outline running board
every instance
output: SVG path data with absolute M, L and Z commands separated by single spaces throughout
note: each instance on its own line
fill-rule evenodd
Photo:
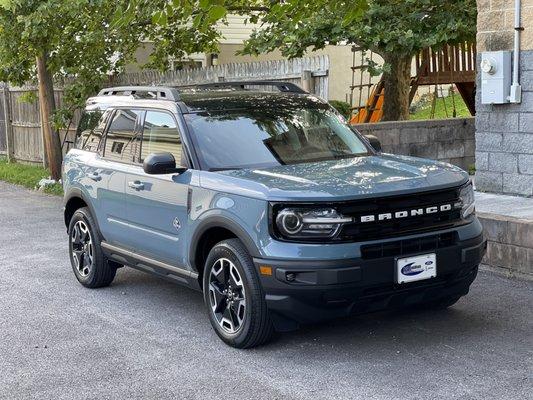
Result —
M 112 260 L 147 273 L 153 274 L 168 280 L 179 283 L 197 290 L 201 290 L 198 280 L 198 273 L 181 268 L 162 262 L 110 244 L 102 240 L 101 246 L 105 255 Z

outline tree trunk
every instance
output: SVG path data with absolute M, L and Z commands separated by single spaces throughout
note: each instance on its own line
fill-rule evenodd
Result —
M 390 69 L 383 74 L 385 99 L 384 97 L 383 115 L 382 120 L 386 121 L 409 120 L 409 100 L 412 56 L 399 56 L 392 54 L 388 54 L 384 56 L 384 60 Z
M 55 109 L 55 101 L 52 75 L 47 66 L 47 56 L 44 54 L 36 57 L 37 72 L 41 122 L 45 152 L 44 156 L 49 168 L 52 179 L 59 180 L 61 176 L 62 155 L 61 146 L 59 135 L 52 127 L 51 122 L 51 118 L 52 114 Z

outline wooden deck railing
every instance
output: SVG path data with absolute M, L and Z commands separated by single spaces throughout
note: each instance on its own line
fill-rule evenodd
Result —
M 463 43 L 455 45 L 447 45 L 440 49 L 436 50 L 429 48 L 425 49 L 415 57 L 416 65 L 416 73 L 418 80 L 418 85 L 426 85 L 456 83 L 467 82 L 475 82 L 476 71 L 476 49 L 474 43 Z

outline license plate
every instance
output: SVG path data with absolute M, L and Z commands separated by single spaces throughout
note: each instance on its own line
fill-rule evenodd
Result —
M 396 279 L 399 284 L 411 282 L 428 279 L 435 277 L 437 273 L 436 258 L 435 252 L 430 254 L 427 254 L 397 259 Z

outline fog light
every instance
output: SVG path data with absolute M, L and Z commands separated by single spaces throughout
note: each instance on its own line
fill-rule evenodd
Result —
M 287 273 L 286 276 L 286 280 L 289 282 L 293 282 L 295 280 L 296 276 L 294 273 Z

